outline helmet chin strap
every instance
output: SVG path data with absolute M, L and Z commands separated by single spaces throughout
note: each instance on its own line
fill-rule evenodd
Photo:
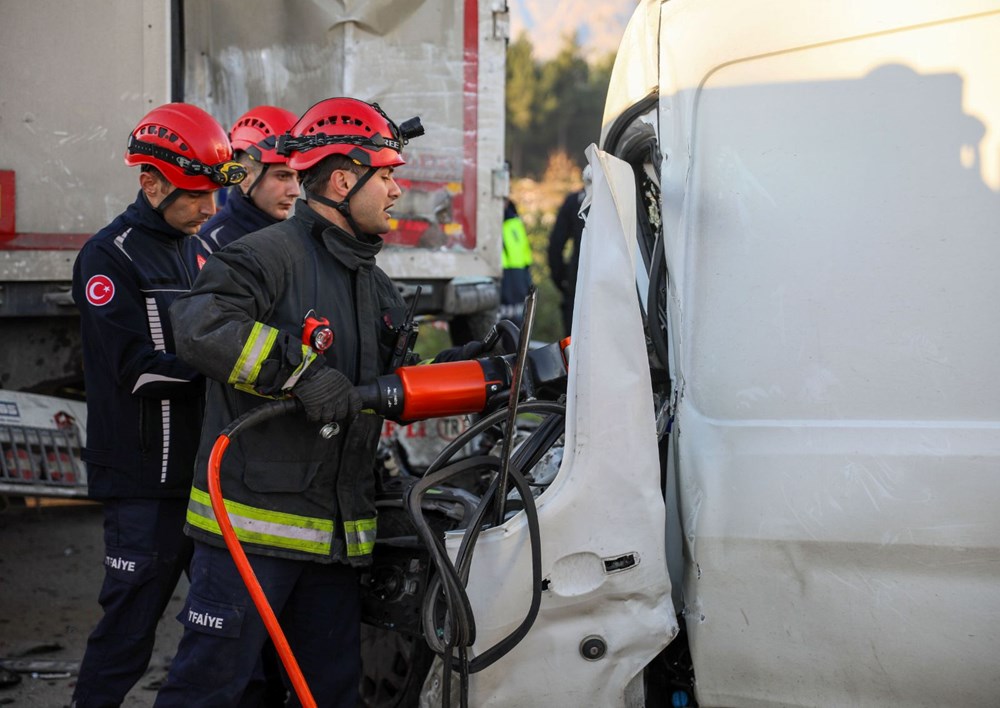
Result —
M 184 191 L 174 185 L 174 189 L 153 209 L 162 215 L 165 211 L 181 194 Z
M 261 163 L 261 170 L 257 177 L 252 182 L 243 194 L 248 200 L 256 206 L 256 204 L 252 198 L 252 192 L 264 177 L 270 166 L 270 163 Z
M 367 172 L 360 177 L 355 184 L 342 201 L 338 202 L 305 189 L 306 199 L 316 201 L 334 209 L 340 213 L 348 223 L 354 233 L 355 236 L 360 236 L 362 232 L 352 217 L 349 204 L 350 200 L 370 179 L 377 172 L 378 168 L 373 167 L 369 167 Z

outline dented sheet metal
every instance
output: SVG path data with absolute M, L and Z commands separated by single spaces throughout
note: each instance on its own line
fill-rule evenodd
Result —
M 594 195 L 581 253 L 580 278 L 590 286 L 579 290 L 574 315 L 564 455 L 559 475 L 538 501 L 544 579 L 547 583 L 537 621 L 524 639 L 503 660 L 472 676 L 470 706 L 542 705 L 572 708 L 583 705 L 608 707 L 634 705 L 643 667 L 676 635 L 677 628 L 664 552 L 665 511 L 659 484 L 660 472 L 650 377 L 633 274 L 635 209 L 633 179 L 628 165 L 591 147 Z M 485 531 L 478 540 L 468 587 L 477 622 L 477 653 L 497 642 L 519 624 L 530 603 L 531 570 L 525 517 L 521 513 L 502 526 Z M 608 648 L 604 657 L 589 662 L 581 654 L 587 638 L 597 638 Z M 451 535 L 446 541 L 450 552 L 456 553 L 460 538 Z
M 1000 104 L 993 68 L 1000 9 L 994 1 L 857 3 L 852 10 L 777 0 L 753 4 L 673 0 L 662 5 L 659 39 L 663 220 L 670 281 L 671 338 L 680 397 L 671 443 L 676 455 L 685 556 L 684 609 L 700 703 L 726 706 L 823 705 L 896 706 L 993 705 L 1000 690 L 994 657 L 1000 654 L 1000 518 L 994 508 L 1000 493 L 1000 379 L 995 375 L 1000 256 L 997 144 Z M 782 21 L 760 25 L 748 21 L 763 14 Z

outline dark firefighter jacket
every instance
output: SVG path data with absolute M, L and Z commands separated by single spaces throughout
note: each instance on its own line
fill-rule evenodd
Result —
M 90 496 L 97 498 L 130 497 L 183 497 L 188 495 L 200 431 L 204 386 L 203 376 L 176 356 L 168 309 L 177 296 L 188 291 L 207 255 L 198 239 L 171 228 L 141 194 L 127 210 L 85 243 L 74 264 L 72 294 L 81 314 L 84 373 L 88 408 L 87 441 L 81 457 L 87 463 Z
M 374 259 L 383 242 L 377 236 L 356 239 L 323 219 L 301 200 L 292 218 L 244 236 L 212 256 L 190 293 L 178 299 L 171 311 L 181 355 L 209 377 L 204 429 L 185 530 L 195 538 L 221 547 L 223 543 L 207 489 L 207 462 L 219 432 L 240 415 L 264 403 L 290 389 L 308 366 L 333 366 L 358 385 L 386 372 L 397 328 L 406 314 L 402 297 Z M 234 437 L 221 463 L 221 487 L 234 528 L 248 552 L 322 562 L 345 561 L 358 566 L 369 562 L 375 536 L 374 457 L 383 418 L 363 412 L 328 440 L 319 434 L 322 424 L 309 422 L 301 412 L 268 420 Z M 323 354 L 317 356 L 300 341 L 303 320 L 310 311 L 331 321 L 335 343 Z
M 217 251 L 229 243 L 247 234 L 274 224 L 279 221 L 257 207 L 246 197 L 237 185 L 229 188 L 225 205 L 201 227 L 199 234 L 209 252 Z

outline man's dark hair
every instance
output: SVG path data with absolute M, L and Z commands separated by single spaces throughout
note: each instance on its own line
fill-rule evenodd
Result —
M 300 179 L 301 187 L 306 191 L 315 192 L 314 187 L 325 185 L 332 173 L 336 170 L 349 170 L 360 177 L 367 172 L 368 168 L 341 154 L 334 154 L 326 157 L 309 169 L 300 173 Z

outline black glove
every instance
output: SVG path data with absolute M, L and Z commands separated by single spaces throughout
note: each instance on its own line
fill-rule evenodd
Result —
M 432 363 L 437 363 L 469 360 L 478 357 L 484 353 L 484 344 L 482 341 L 474 340 L 463 345 L 449 348 L 442 350 L 435 358 Z
M 301 401 L 308 420 L 315 422 L 326 422 L 351 418 L 361 410 L 362 404 L 361 396 L 351 383 L 341 372 L 326 366 L 310 367 L 292 389 L 292 393 Z

